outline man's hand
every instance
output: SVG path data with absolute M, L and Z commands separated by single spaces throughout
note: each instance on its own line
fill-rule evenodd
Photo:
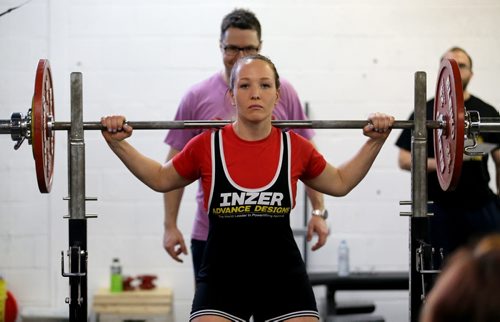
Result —
M 306 238 L 309 243 L 311 241 L 314 233 L 318 234 L 318 239 L 316 243 L 312 247 L 312 252 L 322 247 L 326 243 L 329 232 L 329 229 L 326 220 L 318 216 L 312 216 L 309 221 L 307 229 L 307 234 Z
M 168 254 L 176 261 L 181 263 L 184 261 L 178 256 L 181 254 L 187 255 L 188 254 L 186 246 L 181 232 L 176 228 L 172 228 L 174 229 L 169 229 L 164 231 L 163 241 L 163 245 Z

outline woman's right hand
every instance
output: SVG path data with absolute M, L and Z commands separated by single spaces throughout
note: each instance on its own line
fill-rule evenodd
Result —
M 119 115 L 113 115 L 109 116 L 105 116 L 101 118 L 101 124 L 104 128 L 101 133 L 108 143 L 116 142 L 117 141 L 121 141 L 131 136 L 133 130 L 131 126 L 127 124 L 125 116 Z

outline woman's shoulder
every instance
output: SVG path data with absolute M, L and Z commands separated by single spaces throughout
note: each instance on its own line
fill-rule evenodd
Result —
M 220 129 L 214 128 L 207 128 L 209 129 L 204 129 L 201 133 L 197 135 L 190 140 L 187 145 L 188 145 L 192 148 L 194 147 L 198 147 L 203 145 L 210 144 L 212 134 L 217 132 Z
M 287 131 L 290 137 L 291 142 L 294 144 L 307 145 L 305 146 L 311 145 L 312 147 L 312 145 L 311 141 L 306 138 L 305 138 L 296 132 L 292 129 L 288 130 Z

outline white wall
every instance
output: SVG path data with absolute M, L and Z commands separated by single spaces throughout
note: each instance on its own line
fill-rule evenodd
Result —
M 53 1 L 35 0 L 0 18 L 0 119 L 9 119 L 12 112 L 27 112 L 31 103 L 35 70 L 39 58 L 50 59 L 55 84 L 56 120 L 68 121 L 70 113 L 69 73 L 76 71 L 83 72 L 84 121 L 97 121 L 103 114 L 123 113 L 131 120 L 171 120 L 182 95 L 188 86 L 221 68 L 221 57 L 218 48 L 219 24 L 223 15 L 236 7 L 251 8 L 263 24 L 264 53 L 274 60 L 281 74 L 294 84 L 303 101 L 310 101 L 313 119 L 363 119 L 372 111 L 385 111 L 405 120 L 414 108 L 414 72 L 427 71 L 428 97 L 433 96 L 439 56 L 448 48 L 457 45 L 467 48 L 474 60 L 475 74 L 469 90 L 495 106 L 500 107 L 499 79 L 500 67 L 498 32 L 500 17 L 500 3 L 496 0 L 377 0 L 281 0 L 213 1 L 193 0 L 121 0 Z M 66 133 L 58 131 L 53 191 L 47 196 L 38 193 L 31 147 L 26 144 L 15 152 L 9 135 L 0 135 L 0 275 L 4 276 L 23 309 L 65 312 L 64 298 L 68 295 L 68 281 L 60 275 L 60 251 L 68 249 L 67 202 L 61 199 L 68 194 Z M 88 196 L 97 196 L 99 201 L 87 203 L 87 213 L 99 213 L 99 219 L 88 219 L 89 295 L 108 285 L 109 267 L 112 257 L 121 257 L 125 274 L 157 273 L 159 285 L 174 288 L 176 321 L 186 321 L 194 288 L 189 256 L 182 265 L 172 261 L 162 249 L 162 196 L 148 189 L 131 176 L 109 151 L 96 131 L 86 131 L 86 190 Z M 408 270 L 408 219 L 399 216 L 399 201 L 410 199 L 410 175 L 397 168 L 397 150 L 393 144 L 400 132 L 395 130 L 367 178 L 346 198 L 326 198 L 332 233 L 327 246 L 310 256 L 310 269 L 316 271 L 336 270 L 336 250 L 340 239 L 347 238 L 351 251 L 351 266 L 356 271 Z M 333 164 L 341 163 L 354 153 L 363 140 L 360 130 L 317 130 L 316 143 Z M 408 292 L 361 294 L 377 300 L 377 310 L 390 322 L 407 320 Z M 165 159 L 167 148 L 162 142 L 166 131 L 144 131 L 136 134 L 132 140 L 140 150 L 159 160 Z M 180 219 L 180 227 L 189 240 L 194 207 L 193 187 L 188 188 Z M 23 1 L 3 0 L 0 4 L 0 12 L 17 5 Z M 294 226 L 300 225 L 302 213 L 298 207 Z M 317 288 L 318 300 L 322 302 L 323 290 Z

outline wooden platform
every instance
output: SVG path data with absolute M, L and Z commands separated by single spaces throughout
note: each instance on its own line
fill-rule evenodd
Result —
M 96 315 L 96 320 L 100 322 L 119 322 L 126 321 L 163 322 L 169 322 L 173 320 L 172 307 L 173 297 L 172 290 L 167 288 L 158 288 L 151 290 L 142 290 L 126 291 L 119 293 L 112 293 L 107 289 L 101 289 L 94 295 L 93 304 L 93 310 Z

